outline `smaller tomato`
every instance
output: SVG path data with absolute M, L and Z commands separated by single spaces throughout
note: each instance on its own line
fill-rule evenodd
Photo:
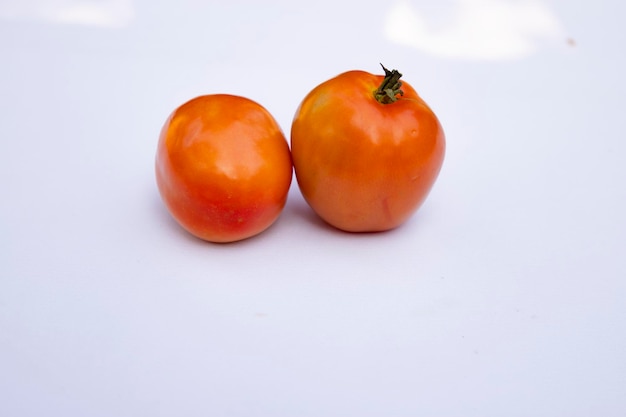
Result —
M 288 144 L 279 126 L 267 110 L 257 103 L 242 97 L 220 94 L 197 97 L 178 107 L 168 118 L 161 131 L 156 157 L 156 180 L 162 198 L 168 210 L 181 226 L 197 237 L 211 242 L 230 242 L 244 239 L 258 234 L 266 229 L 277 219 L 285 204 L 292 177 L 292 163 Z
M 372 74 L 362 71 L 348 71 L 317 86 L 304 98 L 294 117 L 291 132 L 291 150 L 298 185 L 306 201 L 321 218 L 337 228 L 352 232 L 368 232 L 389 230 L 405 222 L 425 200 L 441 169 L 445 151 L 445 136 L 439 121 L 431 109 L 408 83 L 400 83 L 400 72 L 385 70 L 385 76 Z

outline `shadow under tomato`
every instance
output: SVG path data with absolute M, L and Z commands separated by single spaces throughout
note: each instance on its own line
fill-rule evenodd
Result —
M 326 222 L 313 211 L 313 210 L 300 195 L 299 198 L 291 198 L 291 201 L 288 201 L 285 211 L 287 212 L 287 216 L 292 216 L 297 220 L 303 220 L 314 228 L 334 235 L 338 237 L 349 238 L 373 238 L 394 233 L 395 229 L 385 231 L 363 232 L 350 232 L 339 229 Z
M 339 232 L 339 230 L 333 227 L 320 218 L 310 207 L 304 200 L 300 199 L 299 201 L 292 202 L 287 204 L 286 210 L 288 210 L 297 218 L 305 221 L 309 224 L 319 229 L 323 229 L 327 231 L 335 231 Z

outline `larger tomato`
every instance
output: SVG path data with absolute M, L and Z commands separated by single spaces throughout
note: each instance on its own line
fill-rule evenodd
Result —
M 162 129 L 156 154 L 156 179 L 161 196 L 171 214 L 187 231 L 202 239 L 215 242 L 229 242 L 248 238 L 265 230 L 277 219 L 285 204 L 292 177 L 292 163 L 288 144 L 279 126 L 270 114 L 259 104 L 243 97 L 228 95 L 204 95 L 191 100 L 177 108 L 169 117 Z
M 384 231 L 397 227 L 407 220 L 425 200 L 441 169 L 445 151 L 445 137 L 440 122 L 431 109 L 408 83 L 400 83 L 400 72 L 385 70 L 385 76 L 359 71 L 346 72 L 317 86 L 304 99 L 294 117 L 291 133 L 291 149 L 297 182 L 305 199 L 316 213 L 327 222 L 339 229 L 354 232 Z

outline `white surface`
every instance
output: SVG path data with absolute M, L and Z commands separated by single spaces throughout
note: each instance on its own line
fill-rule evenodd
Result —
M 0 158 L 0 416 L 44 416 L 293 416 L 476 416 L 485 417 L 626 416 L 626 212 L 625 123 L 626 95 L 623 18 L 626 7 L 619 1 L 576 2 L 551 0 L 343 1 L 318 0 L 311 2 L 92 0 L 0 0 Z M 152 166 L 158 133 L 167 115 L 180 103 L 202 93 L 222 92 L 245 95 L 268 107 L 288 134 L 292 115 L 303 96 L 317 84 L 349 68 L 379 72 L 378 62 L 400 70 L 439 115 L 447 135 L 447 157 L 440 177 L 424 207 L 403 227 L 387 234 L 353 235 L 330 230 L 312 215 L 293 183 L 286 209 L 276 225 L 257 238 L 231 245 L 206 244 L 187 235 L 168 217 L 156 190 Z

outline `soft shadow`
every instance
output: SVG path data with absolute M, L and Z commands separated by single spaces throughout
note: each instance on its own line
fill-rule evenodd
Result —
M 296 219 L 303 220 L 308 224 L 318 229 L 321 229 L 327 231 L 334 231 L 338 232 L 339 230 L 333 227 L 320 218 L 302 198 L 301 198 L 296 201 L 289 202 L 285 208 L 286 211 Z
M 377 238 L 395 233 L 398 228 L 386 231 L 368 232 L 350 232 L 339 229 L 331 225 L 318 216 L 308 204 L 301 195 L 291 195 L 285 208 L 285 214 L 289 219 L 293 218 L 294 221 L 300 221 L 304 220 L 308 225 L 316 229 L 336 236 L 340 238 L 362 239 L 371 238 Z

